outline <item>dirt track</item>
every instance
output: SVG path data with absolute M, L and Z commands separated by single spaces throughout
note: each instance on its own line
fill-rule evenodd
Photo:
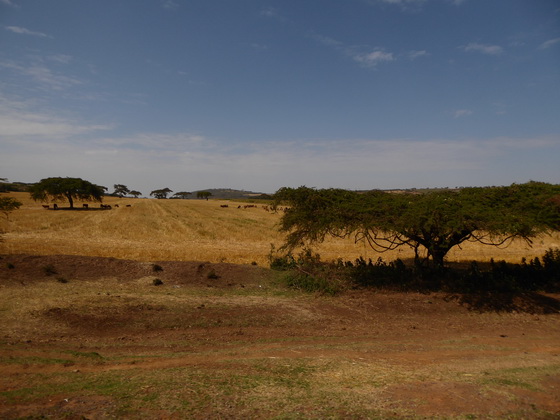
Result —
M 539 296 L 528 295 L 497 303 L 498 312 L 487 302 L 442 294 L 390 293 L 355 290 L 333 298 L 306 295 L 288 291 L 275 283 L 277 274 L 261 267 L 197 262 L 140 262 L 77 256 L 16 256 L 4 256 L 0 261 L 0 287 L 3 297 L 0 354 L 0 417 L 105 418 L 276 418 L 350 418 L 391 417 L 454 416 L 553 418 L 560 415 L 560 320 L 558 295 Z M 197 409 L 179 409 L 161 396 L 170 389 L 150 388 L 155 402 L 147 403 L 139 395 L 152 385 L 140 384 L 128 394 L 113 393 L 90 386 L 101 376 L 115 374 L 120 378 L 167 375 L 165 372 L 203 372 L 224 379 L 261 372 L 263 364 L 273 378 L 281 367 L 296 365 L 307 373 L 286 385 L 276 384 L 270 390 L 264 407 L 252 388 L 236 387 L 235 393 L 255 402 L 254 406 L 235 398 L 221 388 L 204 391 L 214 395 L 211 400 L 202 399 Z M 298 387 L 297 379 L 307 383 L 296 402 L 281 399 Z M 201 389 L 187 384 L 178 399 L 202 395 Z M 63 383 L 67 390 L 56 392 L 56 384 L 46 390 L 42 382 Z M 86 385 L 72 388 L 72 374 Z M 317 397 L 329 389 L 329 404 Z M 34 387 L 41 391 L 23 392 Z M 155 287 L 156 278 L 164 283 Z M 486 308 L 483 313 L 472 308 Z

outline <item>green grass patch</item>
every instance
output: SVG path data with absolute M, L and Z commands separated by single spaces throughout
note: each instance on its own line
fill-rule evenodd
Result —
M 545 367 L 524 367 L 507 369 L 493 370 L 488 370 L 484 371 L 481 381 L 484 385 L 491 386 L 499 386 L 523 388 L 532 391 L 541 391 L 539 385 L 546 376 L 551 375 L 560 375 L 560 365 L 550 365 Z

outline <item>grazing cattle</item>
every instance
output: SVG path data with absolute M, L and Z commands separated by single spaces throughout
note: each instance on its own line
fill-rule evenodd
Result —
M 100 205 L 102 209 L 111 209 L 111 206 L 110 205 L 106 205 L 102 204 Z
M 129 204 L 127 204 L 126 207 L 131 207 L 131 205 Z
M 88 209 L 88 204 L 83 204 L 83 208 L 86 209 Z
M 120 206 L 117 204 L 115 204 L 114 207 L 117 208 Z
M 43 205 L 41 206 L 45 209 L 49 209 L 50 208 L 49 205 Z
M 223 208 L 227 208 L 230 207 L 226 204 L 227 205 L 222 205 L 219 207 Z

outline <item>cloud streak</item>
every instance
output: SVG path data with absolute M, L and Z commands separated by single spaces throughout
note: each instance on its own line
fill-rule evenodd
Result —
M 46 38 L 52 38 L 52 37 L 44 33 L 40 32 L 32 31 L 22 27 L 14 26 L 6 26 L 5 29 L 12 32 L 17 34 L 28 35 Z M 7 3 L 5 4 L 9 4 L 11 3 Z
M 463 47 L 462 48 L 467 52 L 477 52 L 488 55 L 501 55 L 504 51 L 502 47 L 497 45 L 490 45 L 475 43 L 470 43 Z
M 555 39 L 551 39 L 544 42 L 538 47 L 542 50 L 550 48 L 560 43 L 560 38 L 553 38 Z
M 310 34 L 315 40 L 324 45 L 334 49 L 346 56 L 351 58 L 354 61 L 365 67 L 371 68 L 375 68 L 380 64 L 397 60 L 394 54 L 390 52 L 386 52 L 383 48 L 379 47 L 373 48 L 373 49 L 361 46 L 346 45 L 342 42 L 327 36 L 320 35 L 315 33 Z
M 0 61 L 0 67 L 11 71 L 16 74 L 29 78 L 43 88 L 58 91 L 67 89 L 84 83 L 81 80 L 64 74 L 56 73 L 43 63 L 43 59 L 37 59 L 33 62 L 29 63 L 22 63 L 12 60 Z M 59 55 L 61 56 L 52 56 L 50 59 L 61 64 L 67 64 L 71 58 L 68 56 Z

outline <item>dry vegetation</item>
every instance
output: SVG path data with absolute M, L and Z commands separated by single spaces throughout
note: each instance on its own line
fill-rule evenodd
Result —
M 358 290 L 331 299 L 287 290 L 277 282 L 278 273 L 257 266 L 184 262 L 157 262 L 162 270 L 154 271 L 153 263 L 74 256 L 4 256 L 0 262 L 0 315 L 0 419 L 98 419 L 119 418 L 142 419 L 381 419 L 392 418 L 519 419 L 553 419 L 560 415 L 560 305 L 558 300 L 544 296 L 530 308 L 521 299 L 518 306 L 534 312 L 473 312 L 445 294 L 389 293 Z M 164 284 L 154 286 L 156 275 Z
M 349 290 L 334 298 L 302 293 L 285 288 L 281 273 L 266 269 L 271 245 L 280 246 L 283 239 L 275 228 L 280 216 L 258 208 L 237 209 L 238 203 L 195 200 L 106 199 L 105 204 L 121 206 L 105 211 L 90 202 L 90 210 L 46 210 L 23 194 L 12 194 L 25 204 L 4 221 L 5 241 L 0 244 L 0 419 L 95 419 L 118 418 L 143 419 L 222 419 L 245 418 L 266 419 L 485 418 L 557 418 L 560 413 L 560 296 L 529 294 L 511 297 L 501 310 L 474 311 L 477 303 L 441 293 L 428 294 Z M 543 254 L 547 248 L 558 246 L 559 236 L 538 238 L 533 249 L 519 243 L 503 250 L 471 245 L 451 255 L 451 259 L 504 259 L 515 262 Z M 378 258 L 371 250 L 348 241 L 331 241 L 316 248 L 324 259 Z M 382 256 L 386 259 L 410 256 L 404 252 Z
M 257 208 L 237 209 L 239 203 L 214 200 L 162 200 L 107 197 L 103 203 L 120 207 L 103 211 L 99 210 L 99 204 L 90 204 L 90 210 L 56 211 L 43 209 L 40 203 L 32 201 L 26 193 L 11 193 L 24 204 L 21 209 L 12 213 L 0 252 L 6 254 L 22 253 L 44 255 L 54 254 L 100 256 L 147 261 L 158 260 L 227 262 L 234 263 L 267 265 L 271 246 L 280 247 L 283 242 L 283 236 L 277 232 L 277 224 L 281 215 L 265 211 L 260 204 Z M 522 257 L 531 258 L 542 256 L 548 248 L 560 246 L 560 235 L 538 237 L 531 247 L 523 242 L 516 242 L 506 248 L 498 249 L 494 247 L 468 243 L 460 249 L 452 250 L 449 255 L 449 261 L 470 260 L 487 261 L 491 258 L 519 263 Z M 353 260 L 361 256 L 375 260 L 380 256 L 385 260 L 412 258 L 412 251 L 403 249 L 389 253 L 377 254 L 364 244 L 356 244 L 351 240 L 332 239 L 314 248 L 324 260 Z M 222 204 L 228 204 L 229 208 L 221 208 Z

